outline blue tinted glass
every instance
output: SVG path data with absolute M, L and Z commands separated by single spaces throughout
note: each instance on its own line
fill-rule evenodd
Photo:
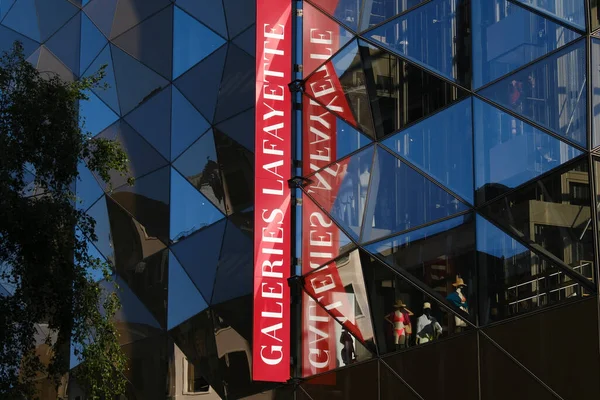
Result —
M 84 162 L 80 162 L 78 166 L 78 179 L 76 183 L 77 209 L 86 210 L 104 194 L 98 183 L 93 175 L 86 166 Z
M 125 120 L 167 159 L 170 157 L 170 138 L 171 116 L 171 91 L 170 86 L 160 92 L 154 95 L 139 107 L 125 117 Z
M 515 0 L 517 1 L 530 6 L 540 11 L 560 19 L 585 31 L 586 22 L 585 21 L 585 0 Z
M 0 0 L 0 21 L 6 16 L 8 12 L 14 4 L 16 0 Z
M 126 114 L 143 102 L 149 95 L 167 86 L 168 81 L 115 46 L 111 45 L 116 80 L 119 82 L 118 91 L 122 115 Z
M 41 42 L 40 27 L 39 29 L 35 0 L 20 0 L 14 4 L 2 22 L 6 26 L 38 42 Z
M 160 325 L 156 320 L 152 314 L 122 278 L 117 275 L 115 278 L 115 282 L 118 286 L 120 290 L 116 290 L 112 282 L 107 284 L 106 280 L 101 282 L 101 287 L 106 289 L 109 294 L 113 292 L 117 293 L 122 306 L 115 314 L 115 320 L 121 322 L 125 322 L 129 324 L 135 324 L 146 325 L 154 328 L 161 329 Z
M 170 240 L 177 241 L 192 234 L 194 232 L 216 222 L 225 216 L 209 201 L 201 194 L 185 179 L 177 172 L 171 169 L 171 203 L 170 226 Z
M 236 37 L 232 42 L 243 50 L 249 54 L 253 56 L 255 55 L 256 42 L 256 38 L 255 25 L 253 25 Z
M 377 150 L 369 188 L 368 198 L 361 238 L 362 242 L 374 240 L 393 233 L 399 232 L 443 218 L 459 212 L 467 210 L 466 206 L 454 197 L 417 172 L 382 148 L 378 148 Z
M 305 191 L 322 207 L 331 215 L 338 225 L 345 229 L 354 239 L 358 240 L 362 224 L 373 160 L 374 146 L 371 146 L 345 159 L 341 160 L 326 168 L 320 170 L 308 177 L 310 183 L 304 187 Z
M 175 6 L 174 21 L 173 65 L 173 79 L 178 77 L 225 43 L 225 40 L 193 18 L 188 14 Z
M 203 310 L 207 308 L 207 303 L 173 254 L 169 251 L 169 277 L 167 329 L 171 329 Z
M 120 0 L 117 5 L 112 24 L 110 35 L 110 39 L 115 38 L 132 28 L 138 25 L 151 16 L 171 4 L 171 0 Z
M 474 99 L 475 131 L 476 185 L 478 203 L 484 202 L 506 191 L 530 180 L 564 163 L 581 154 L 582 152 L 514 117 L 499 110 L 483 101 Z
M 118 116 L 99 98 L 94 93 L 87 91 L 88 100 L 81 100 L 79 110 L 83 125 L 82 125 L 84 132 L 90 132 L 93 136 L 97 134 L 117 120 Z
M 222 1 L 206 0 L 176 0 L 176 5 L 182 8 L 204 24 L 212 29 L 223 37 L 227 39 L 227 29 Z
M 222 220 L 216 224 L 197 232 L 188 238 L 179 242 L 172 247 L 172 250 L 194 283 L 200 290 L 205 299 L 210 299 L 212 296 L 213 286 L 223 237 L 225 229 L 226 221 Z
M 95 93 L 116 112 L 120 113 L 119 101 L 115 77 L 111 55 L 110 46 L 107 45 L 90 66 L 84 74 L 85 77 L 91 76 L 99 71 L 102 66 L 106 65 L 105 70 L 104 68 L 105 75 L 101 83 L 107 85 L 104 87 L 94 89 Z
M 224 7 L 226 18 L 229 37 L 233 38 L 254 23 L 256 18 L 256 6 L 254 2 L 245 0 L 223 0 Z M 210 2 L 210 7 L 213 7 L 214 2 Z M 219 7 L 214 7 L 216 8 L 215 12 L 218 12 Z
M 600 146 L 600 39 L 592 38 L 591 41 L 592 66 L 591 70 L 592 92 L 592 111 L 593 133 L 593 142 L 592 146 L 595 147 Z
M 51 36 L 72 17 L 79 11 L 79 8 L 70 2 L 62 0 L 36 0 L 36 6 L 37 16 L 40 32 L 40 37 L 41 41 L 45 41 Z M 20 0 L 16 3 L 23 2 Z
M 564 49 L 514 74 L 509 76 L 482 90 L 479 94 L 581 145 L 586 147 L 586 106 L 587 102 L 586 77 L 586 64 L 585 41 L 579 41 Z
M 398 154 L 468 201 L 473 204 L 473 167 L 472 146 L 473 142 L 471 104 L 471 98 L 462 101 L 387 139 L 383 143 Z
M 82 233 L 79 228 L 76 228 L 75 234 L 78 240 L 84 241 L 85 243 L 87 254 L 91 257 L 97 259 L 100 263 L 105 263 L 106 261 L 104 257 L 96 248 Z M 93 268 L 90 266 L 86 266 L 80 265 L 85 268 L 88 275 L 94 282 L 98 282 L 104 278 L 103 270 L 98 268 Z M 77 259 L 73 261 L 77 264 Z
M 215 127 L 218 129 L 229 137 L 233 139 L 250 151 L 254 152 L 255 109 L 250 109 L 220 123 Z
M 214 122 L 219 122 L 250 108 L 254 106 L 256 101 L 255 96 L 256 87 L 255 82 L 255 58 L 250 56 L 235 45 L 229 45 L 223 77 L 221 83 L 217 103 L 217 107 L 214 118 Z
M 472 2 L 473 12 L 473 84 L 475 88 L 479 87 L 524 65 L 578 38 L 578 34 L 564 27 L 505 0 L 498 0 L 494 2 L 487 0 L 476 0 Z M 497 39 L 502 36 L 502 40 Z
M 80 59 L 80 71 L 83 73 L 105 45 L 107 40 L 86 15 L 85 13 L 81 13 L 81 36 Z
M 88 215 L 95 220 L 95 232 L 97 240 L 93 242 L 105 259 L 109 261 L 114 265 L 115 261 L 111 229 L 105 197 L 101 197 L 87 212 Z
M 173 160 L 211 126 L 208 123 L 204 118 L 185 98 L 174 86 L 172 92 L 172 101 L 171 136 L 171 160 Z
M 216 105 L 227 52 L 227 46 L 223 46 L 203 60 L 177 79 L 174 83 L 175 85 L 203 115 L 210 123 L 213 119 Z
M 93 0 L 85 7 L 84 11 L 105 36 L 110 37 L 111 29 L 118 0 Z
M 79 13 L 49 39 L 46 43 L 46 47 L 64 63 L 71 71 L 77 75 L 79 74 L 80 51 L 81 13 Z
M 401 13 L 428 0 L 403 0 L 401 1 L 365 1 L 361 14 L 360 29 L 362 31 L 379 24 Z
M 15 41 L 20 41 L 24 49 L 24 53 L 25 57 L 29 57 L 38 47 L 40 45 L 36 42 L 18 33 L 13 30 L 0 25 L 0 52 L 8 51 L 11 50 Z M 35 67 L 38 63 L 33 63 Z
M 316 5 L 328 14 L 334 17 L 356 32 L 358 30 L 362 6 L 363 6 L 364 0 L 341 0 L 337 1 L 325 0 L 312 0 L 311 2 Z M 367 1 L 367 3 L 372 3 L 371 1 Z
M 466 86 L 470 86 L 470 58 L 468 54 L 469 24 L 467 9 L 467 0 L 434 0 L 365 34 L 393 51 Z

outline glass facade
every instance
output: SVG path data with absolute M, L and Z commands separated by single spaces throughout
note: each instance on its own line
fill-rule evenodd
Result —
M 295 227 L 294 292 L 290 383 L 283 385 L 251 381 L 254 182 L 255 1 L 243 0 L 0 0 L 0 51 L 20 39 L 30 62 L 69 81 L 89 75 L 106 65 L 106 90 L 94 90 L 79 108 L 86 132 L 119 141 L 127 152 L 134 187 L 115 173 L 110 186 L 80 164 L 77 206 L 96 218 L 97 239 L 88 243 L 90 251 L 113 264 L 123 308 L 116 317 L 122 347 L 129 360 L 126 399 L 483 399 L 600 399 L 600 366 L 598 298 L 600 201 L 600 11 L 597 0 L 295 0 L 296 78 L 302 83 L 295 93 L 296 150 Z M 65 398 L 84 400 L 86 396 L 72 377 Z M 334 276 L 339 290 L 323 295 L 328 276 Z M 314 40 L 327 46 L 326 54 L 310 55 Z M 41 384 L 43 399 L 56 398 L 56 393 Z M 11 292 L 0 283 L 0 293 Z

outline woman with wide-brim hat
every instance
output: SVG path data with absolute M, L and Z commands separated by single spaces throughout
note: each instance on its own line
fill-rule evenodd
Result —
M 455 282 L 451 285 L 455 287 L 455 291 L 449 294 L 446 299 L 456 307 L 462 310 L 467 313 L 469 312 L 468 304 L 466 296 L 463 292 L 467 286 L 463 279 L 460 276 L 456 276 Z M 462 330 L 462 328 L 467 326 L 466 322 L 459 317 L 455 316 L 455 324 L 458 330 Z
M 396 345 L 396 350 L 398 350 L 406 347 L 407 343 L 407 335 L 409 335 L 409 331 L 411 324 L 409 316 L 412 314 L 406 307 L 407 305 L 400 299 L 394 303 L 394 311 L 385 317 L 386 320 L 393 325 L 394 344 Z

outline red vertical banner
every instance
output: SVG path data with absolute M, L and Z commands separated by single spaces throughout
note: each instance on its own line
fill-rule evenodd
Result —
M 290 378 L 290 289 L 286 280 L 290 277 L 291 244 L 291 191 L 288 186 L 288 181 L 291 177 L 292 143 L 291 125 L 292 95 L 287 87 L 292 80 L 292 2 L 288 0 L 257 0 L 256 25 L 256 114 L 255 159 L 254 264 L 253 345 L 253 380 L 261 381 L 284 382 Z

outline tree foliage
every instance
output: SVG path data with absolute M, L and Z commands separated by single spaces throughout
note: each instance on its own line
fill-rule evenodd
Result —
M 72 345 L 83 362 L 77 369 L 78 381 L 84 384 L 92 398 L 99 396 L 109 398 L 124 391 L 125 358 L 119 346 L 117 330 L 112 318 L 120 306 L 115 291 L 104 290 L 92 278 L 92 270 L 103 271 L 106 280 L 110 280 L 111 266 L 88 253 L 86 237 L 95 241 L 94 220 L 76 207 L 75 184 L 78 176 L 77 167 L 84 160 L 90 169 L 108 183 L 111 169 L 127 175 L 127 157 L 117 142 L 94 138 L 82 131 L 78 113 L 78 102 L 87 100 L 85 92 L 100 85 L 104 70 L 91 77 L 67 84 L 54 74 L 39 72 L 25 59 L 21 45 L 17 44 L 0 58 L 0 285 L 0 399 L 35 398 L 35 380 L 48 378 L 58 386 L 69 369 L 69 349 Z M 41 357 L 36 350 L 41 344 L 50 350 L 50 357 Z M 40 344 L 40 331 L 44 335 Z

